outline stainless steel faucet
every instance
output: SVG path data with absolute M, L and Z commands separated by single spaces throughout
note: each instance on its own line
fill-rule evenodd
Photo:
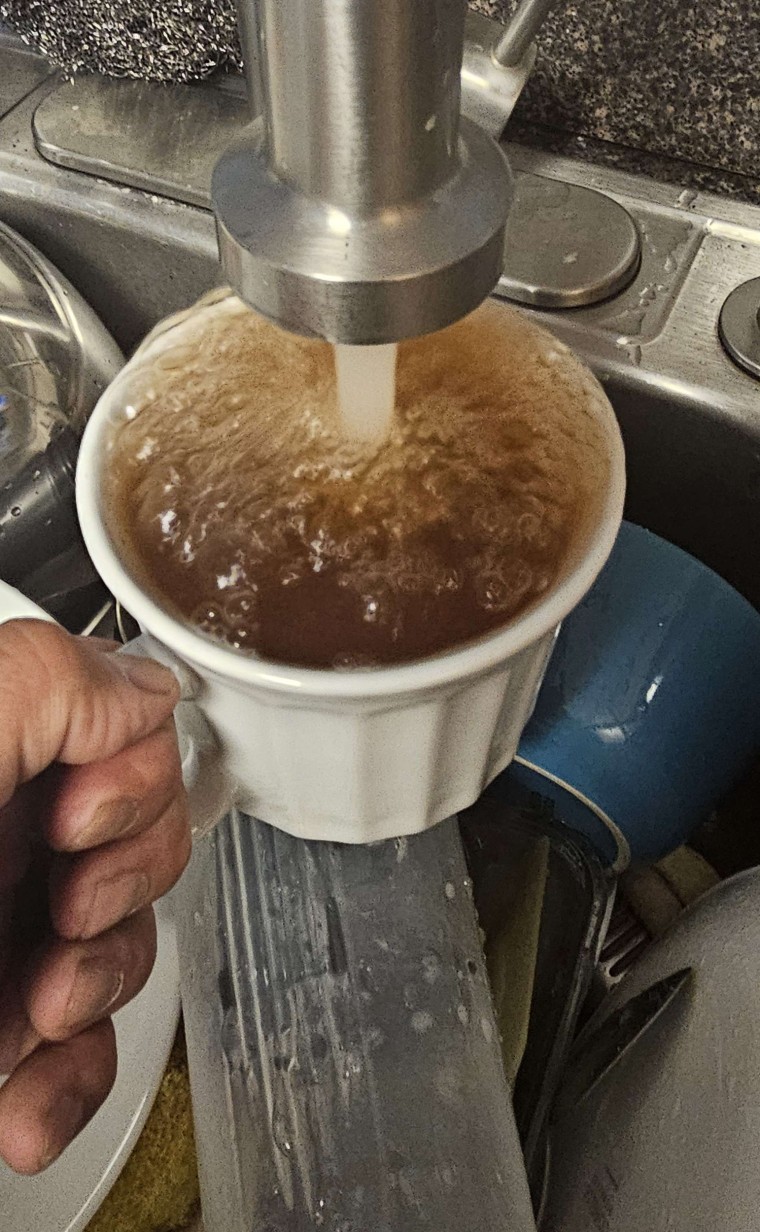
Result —
M 493 290 L 502 269 L 504 228 L 511 197 L 511 178 L 505 158 L 494 141 L 477 125 L 459 115 L 466 0 L 240 0 L 243 40 L 250 69 L 256 56 L 263 115 L 248 127 L 217 164 L 212 187 L 222 265 L 231 284 L 255 309 L 295 332 L 353 344 L 386 343 L 440 329 L 473 309 Z

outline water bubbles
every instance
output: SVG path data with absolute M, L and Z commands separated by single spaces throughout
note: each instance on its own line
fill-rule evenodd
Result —
M 236 587 L 245 577 L 245 570 L 238 561 L 232 563 L 228 570 L 224 573 L 217 575 L 216 584 L 218 590 L 225 590 Z
M 476 594 L 480 603 L 486 611 L 507 614 L 517 609 L 532 586 L 533 573 L 523 561 L 499 566 L 491 557 L 486 560 L 476 582 Z
M 198 606 L 190 615 L 190 622 L 208 636 L 216 640 L 224 640 L 226 635 L 228 626 L 223 616 L 221 609 L 212 605 L 204 604 Z
M 124 410 L 113 454 L 114 492 L 124 535 L 148 583 L 200 631 L 239 650 L 306 666 L 358 670 L 424 657 L 504 624 L 549 585 L 594 504 L 590 488 L 603 488 L 593 415 L 580 416 L 568 434 L 568 405 L 600 396 L 563 346 L 502 306 L 488 305 L 443 333 L 399 344 L 396 371 L 397 410 L 391 432 L 380 443 L 345 438 L 338 419 L 333 354 L 328 344 L 283 333 L 235 301 L 224 301 L 184 322 L 175 357 L 164 340 L 161 365 L 135 370 L 123 383 Z
M 142 444 L 136 455 L 139 461 L 146 461 L 152 457 L 156 450 L 158 442 L 155 437 L 147 437 Z
M 162 535 L 166 538 L 172 534 L 177 521 L 177 515 L 176 511 L 172 509 L 168 509 L 159 515 L 159 523 Z
M 257 608 L 257 595 L 252 588 L 244 587 L 236 590 L 224 599 L 221 609 L 225 620 L 231 625 L 250 625 L 255 616 Z

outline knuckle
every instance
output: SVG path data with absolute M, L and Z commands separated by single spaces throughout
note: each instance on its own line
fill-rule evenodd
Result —
M 79 660 L 75 640 L 63 630 L 44 621 L 20 620 L 8 622 L 0 630 L 0 662 L 2 666 L 3 689 L 17 691 L 26 704 L 31 693 L 50 693 L 54 691 L 62 674 L 78 674 Z

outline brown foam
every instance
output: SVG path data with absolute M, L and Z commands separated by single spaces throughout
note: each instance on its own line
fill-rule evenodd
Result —
M 514 311 L 492 303 L 441 333 L 400 344 L 398 359 L 396 421 L 390 439 L 371 451 L 343 441 L 338 422 L 331 346 L 284 333 L 231 298 L 198 310 L 156 344 L 143 348 L 142 366 L 123 378 L 119 391 L 125 417 L 113 437 L 106 486 L 109 524 L 131 569 L 164 605 L 213 636 L 271 659 L 308 666 L 367 666 L 427 656 L 503 625 L 540 599 L 580 547 L 597 510 L 609 466 L 594 401 L 603 396 L 590 376 L 562 345 Z

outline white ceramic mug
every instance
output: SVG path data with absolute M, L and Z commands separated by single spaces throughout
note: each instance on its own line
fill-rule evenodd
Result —
M 122 413 L 121 380 L 174 344 L 186 315 L 161 325 L 99 400 L 83 437 L 77 475 L 77 503 L 83 535 L 95 566 L 109 589 L 155 641 L 153 650 L 164 662 L 181 661 L 198 678 L 194 701 L 219 742 L 215 772 L 224 778 L 227 802 L 296 836 L 349 843 L 370 842 L 418 832 L 472 804 L 486 785 L 511 762 L 535 701 L 561 621 L 588 591 L 611 551 L 622 517 L 625 482 L 623 446 L 615 416 L 600 386 L 588 375 L 588 411 L 601 423 L 609 460 L 605 494 L 581 555 L 535 607 L 499 631 L 449 652 L 400 666 L 353 672 L 294 668 L 242 654 L 210 640 L 167 613 L 135 581 L 121 562 L 105 523 L 101 479 L 110 436 Z M 213 791 L 206 818 L 195 818 L 201 829 L 218 820 L 220 794 Z M 181 738 L 189 716 L 177 714 Z M 202 733 L 196 719 L 190 747 Z

